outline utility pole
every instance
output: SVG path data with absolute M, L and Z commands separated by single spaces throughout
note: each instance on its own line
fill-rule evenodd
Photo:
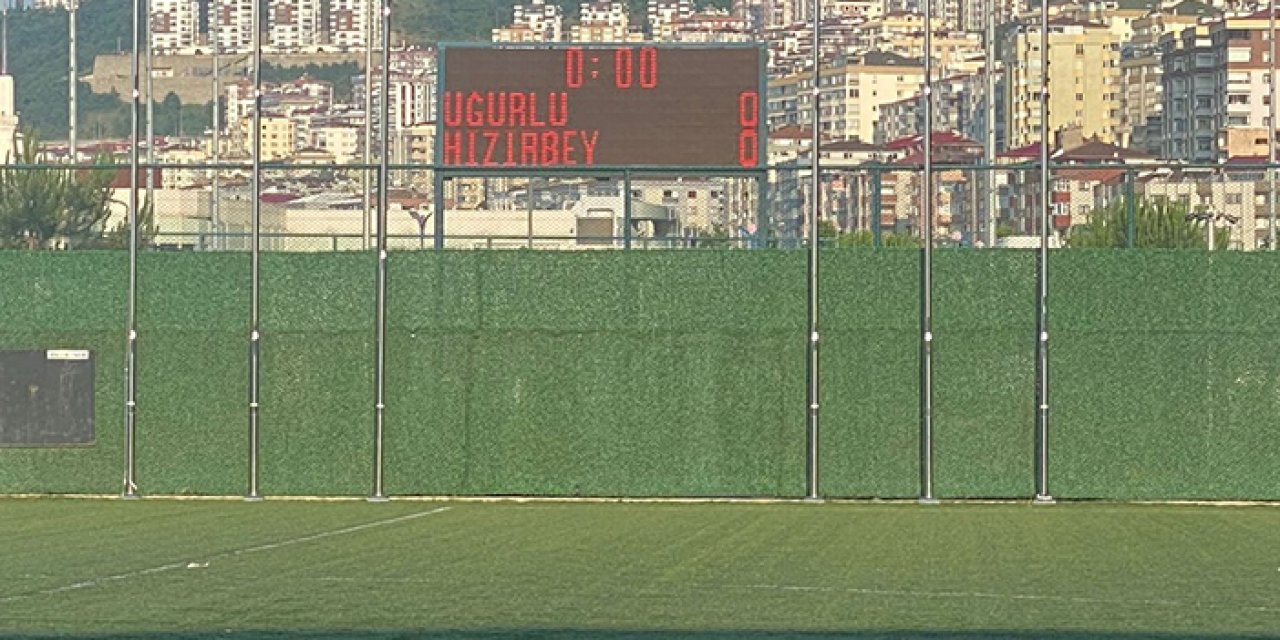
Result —
M 806 367 L 807 405 L 807 460 L 806 499 L 816 500 L 820 497 L 819 484 L 819 383 L 818 366 L 819 346 L 818 287 L 821 196 L 820 153 L 821 105 L 821 34 L 822 0 L 813 0 L 812 30 L 813 34 L 811 104 L 812 136 L 810 153 L 811 159 L 811 205 L 807 217 L 808 225 L 807 282 L 807 319 L 808 331 Z
M 1036 503 L 1054 503 L 1047 487 L 1049 405 L 1048 394 L 1049 374 L 1047 310 L 1048 285 L 1047 281 L 1048 273 L 1047 269 L 1051 195 L 1050 191 L 1049 142 L 1049 44 L 1048 1 L 1042 0 L 1040 11 L 1040 173 L 1041 202 L 1039 238 L 1040 242 L 1037 254 L 1037 338 L 1035 394 L 1036 398 L 1035 467 L 1036 475 L 1034 499 Z

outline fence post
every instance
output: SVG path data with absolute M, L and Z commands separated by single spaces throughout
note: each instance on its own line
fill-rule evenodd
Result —
M 1124 201 L 1125 199 L 1126 222 L 1126 248 L 1131 249 L 1135 247 L 1136 221 L 1135 175 L 1133 169 L 1126 170 Z
M 882 172 L 880 168 L 871 169 L 871 200 L 870 204 L 871 220 L 871 226 L 873 237 L 873 246 L 879 249 L 882 245 L 881 215 L 882 179 Z
M 629 169 L 624 169 L 623 176 L 623 246 L 624 250 L 630 250 L 632 243 L 632 234 L 631 223 L 632 225 L 631 172 Z

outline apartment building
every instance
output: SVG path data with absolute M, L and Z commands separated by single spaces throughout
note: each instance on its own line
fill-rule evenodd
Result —
M 1277 96 L 1272 70 L 1276 67 L 1269 49 L 1273 46 L 1268 15 L 1266 10 L 1247 15 L 1229 17 L 1209 24 L 1209 36 L 1221 70 L 1219 77 L 1219 100 L 1225 94 L 1225 111 L 1219 114 L 1217 143 L 1219 157 L 1231 155 L 1231 148 L 1227 145 L 1228 135 L 1235 130 L 1262 140 L 1275 135 L 1276 123 L 1271 121 L 1272 102 Z
M 719 11 L 708 11 L 694 14 L 677 22 L 672 31 L 671 41 L 685 43 L 749 43 L 758 41 L 755 33 L 751 31 L 745 20 Z
M 375 0 L 331 0 L 328 22 L 329 28 L 329 43 L 340 51 L 358 51 L 366 49 L 371 44 L 376 48 L 380 47 L 382 26 L 380 4 Z
M 1201 17 L 1214 15 L 1216 11 L 1204 5 L 1188 2 L 1168 10 L 1149 14 L 1135 20 L 1131 24 L 1133 35 L 1129 41 L 1122 44 L 1120 64 L 1121 76 L 1122 109 L 1117 141 L 1123 146 L 1132 147 L 1154 154 L 1162 153 L 1163 140 L 1162 127 L 1163 109 L 1162 52 L 1159 40 L 1167 34 L 1174 37 L 1184 29 L 1194 26 Z
M 271 0 L 268 22 L 271 49 L 282 52 L 294 52 L 313 51 L 322 44 L 321 0 Z
M 216 2 L 216 6 L 210 7 L 217 13 L 210 17 L 210 27 L 221 51 L 229 53 L 248 52 L 252 50 L 253 36 L 253 0 L 210 0 Z
M 579 22 L 571 27 L 570 39 L 574 42 L 625 42 L 631 40 L 629 36 L 629 19 L 625 3 L 617 0 L 597 0 L 590 2 L 583 2 L 580 7 Z
M 513 5 L 513 21 L 509 26 L 495 28 L 492 33 L 492 41 L 497 42 L 523 43 L 528 42 L 560 42 L 563 38 L 563 29 L 564 17 L 561 8 L 554 4 L 547 4 L 545 0 L 531 0 L 527 3 Z
M 290 118 L 282 115 L 263 115 L 259 122 L 261 133 L 261 157 L 264 162 L 288 160 L 293 158 L 296 148 L 295 122 Z M 244 149 L 251 149 L 252 118 L 245 118 L 240 121 L 240 129 Z
M 1161 38 L 1163 105 L 1163 157 L 1192 161 L 1215 161 L 1218 156 L 1218 134 L 1220 115 L 1225 109 L 1223 92 L 1226 84 L 1219 76 L 1219 53 L 1214 47 L 1209 24 L 1198 24 L 1175 35 L 1167 34 Z M 1247 110 L 1249 98 L 1245 95 L 1244 105 Z
M 1051 133 L 1070 127 L 1079 128 L 1085 137 L 1094 137 L 1109 142 L 1116 139 L 1119 128 L 1121 95 L 1118 41 L 1106 25 L 1078 21 L 1067 18 L 1056 18 L 1049 21 L 1048 45 L 1049 65 L 1047 76 L 1049 100 L 1048 128 Z M 1003 54 L 1007 146 L 1015 148 L 1040 140 L 1041 116 L 1041 85 L 1044 71 L 1041 67 L 1041 33 L 1038 21 L 1026 21 L 1010 31 Z
M 150 7 L 151 47 L 156 54 L 171 54 L 188 51 L 197 44 L 198 22 L 200 9 L 197 0 L 151 0 Z
M 678 23 L 693 16 L 695 9 L 692 0 L 648 0 L 646 11 L 647 29 L 650 38 L 657 41 L 669 41 L 674 40 L 675 31 Z
M 869 142 L 874 139 L 876 123 L 883 105 L 903 100 L 918 94 L 923 80 L 923 61 L 890 53 L 870 52 L 851 60 L 839 59 L 831 66 L 824 69 L 821 78 L 821 136 L 832 140 L 853 139 Z M 769 128 L 776 129 L 789 125 L 806 126 L 812 125 L 812 72 L 804 72 L 770 79 L 768 91 Z

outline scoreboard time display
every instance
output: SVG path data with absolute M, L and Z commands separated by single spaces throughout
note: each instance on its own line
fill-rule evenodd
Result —
M 440 102 L 438 106 L 437 161 L 445 168 L 666 167 L 728 168 L 763 168 L 765 146 L 764 49 L 757 46 L 704 48 L 612 44 L 550 47 L 442 47 Z

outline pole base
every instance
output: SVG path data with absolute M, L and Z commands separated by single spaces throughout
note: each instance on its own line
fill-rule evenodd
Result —
M 141 499 L 141 495 L 134 493 L 127 493 L 121 495 L 120 499 L 127 501 L 136 501 Z
M 263 497 L 259 495 L 248 495 L 243 498 L 244 502 L 256 503 L 264 501 Z
M 1056 500 L 1050 495 L 1045 495 L 1037 494 L 1033 499 L 1033 504 L 1044 505 L 1049 505 L 1056 504 Z
M 391 501 L 387 496 L 383 495 L 373 495 L 375 496 L 370 496 L 365 500 L 369 503 L 387 503 Z
M 803 500 L 803 502 L 813 504 L 822 504 L 826 502 L 824 498 L 816 496 L 806 496 Z
M 939 499 L 931 497 L 922 497 L 917 500 L 917 504 L 924 505 L 937 505 L 942 503 Z

